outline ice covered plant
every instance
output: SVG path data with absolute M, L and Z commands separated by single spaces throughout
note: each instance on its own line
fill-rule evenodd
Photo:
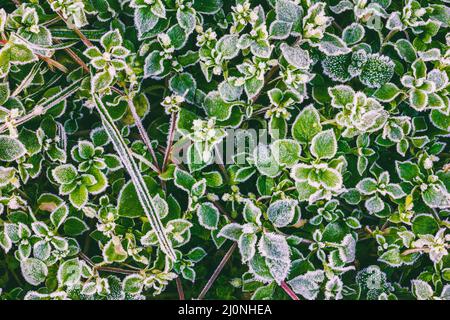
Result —
M 327 299 L 408 299 L 437 300 L 450 299 L 450 153 L 448 137 L 450 133 L 450 49 L 448 0 L 335 0 L 331 1 L 267 0 L 44 0 L 3 1 L 0 10 L 0 299 Z

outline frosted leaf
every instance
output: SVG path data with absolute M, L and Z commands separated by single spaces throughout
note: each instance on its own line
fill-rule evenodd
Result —
M 328 280 L 325 286 L 325 298 L 328 300 L 332 299 L 339 300 L 343 298 L 342 294 L 343 284 L 342 280 L 337 276 L 335 275 Z
M 173 219 L 168 222 L 166 226 L 166 231 L 170 240 L 171 240 L 175 248 L 181 246 L 189 241 L 191 236 L 190 229 L 193 225 L 192 223 L 185 219 Z
M 349 86 L 345 85 L 340 85 L 330 88 L 328 88 L 328 92 L 332 99 L 331 102 L 332 106 L 338 108 L 343 108 L 347 106 L 349 104 L 353 104 L 354 102 L 355 91 Z
M 323 131 L 314 136 L 311 142 L 311 146 L 310 148 L 311 154 L 315 157 L 319 159 L 328 159 L 333 158 L 337 151 L 337 143 L 335 134 L 332 128 L 327 130 Z
M 138 34 L 138 38 L 141 39 L 145 34 L 146 33 L 152 30 L 156 25 L 159 19 L 149 8 L 136 8 L 134 12 L 134 24 L 137 30 Z
M 46 279 L 48 272 L 47 266 L 40 260 L 33 258 L 28 258 L 21 261 L 20 265 L 23 277 L 26 281 L 32 285 L 36 286 L 42 283 Z
M 394 73 L 394 68 L 395 64 L 389 57 L 377 54 L 372 54 L 368 56 L 368 57 L 366 62 L 362 68 L 359 78 L 361 82 L 371 88 L 379 88 L 384 84 L 390 81 Z
M 135 295 L 140 294 L 143 288 L 143 282 L 144 278 L 141 275 L 137 274 L 133 274 L 126 277 L 125 277 L 122 283 L 122 290 L 126 293 L 133 295 Z
M 434 292 L 431 286 L 426 282 L 422 280 L 413 280 L 411 281 L 412 285 L 412 289 L 414 293 L 418 300 L 429 300 L 433 298 Z
M 6 254 L 12 247 L 12 242 L 10 238 L 9 238 L 5 232 L 0 232 L 0 246 L 5 252 Z
M 233 86 L 229 81 L 225 80 L 224 81 L 220 83 L 218 88 L 219 90 L 220 95 L 222 99 L 229 102 L 238 100 L 241 96 L 243 91 L 243 87 L 242 86 L 236 87 L 238 86 Z
M 390 30 L 401 30 L 404 28 L 401 20 L 400 13 L 398 12 L 393 12 L 389 17 L 386 23 L 386 28 Z
M 444 286 L 441 293 L 440 298 L 444 300 L 450 300 L 450 284 L 449 286 L 448 284 Z
M 365 195 L 370 195 L 376 192 L 377 190 L 377 182 L 375 179 L 371 178 L 366 178 L 362 180 L 356 185 L 356 189 L 361 193 Z
M 230 240 L 234 241 L 238 241 L 239 238 L 242 233 L 242 226 L 236 223 L 231 223 L 226 225 L 220 230 L 220 231 L 218 235 L 219 237 L 223 237 Z
M 264 233 L 261 238 L 258 244 L 258 248 L 261 255 L 267 258 L 278 260 L 286 261 L 286 262 L 290 261 L 290 253 L 288 244 L 285 237 L 281 235 L 274 233 Z
M 267 213 L 269 220 L 277 227 L 284 227 L 290 224 L 294 217 L 296 211 L 297 205 L 297 201 L 295 200 L 285 199 L 287 200 L 279 200 L 272 203 L 269 207 Z
M 336 56 L 346 54 L 350 52 L 350 50 L 342 39 L 333 34 L 327 33 L 326 32 L 321 40 L 318 44 L 319 50 L 323 52 L 325 54 L 331 56 Z
M 437 48 L 432 48 L 432 49 L 425 51 L 419 51 L 418 54 L 419 58 L 426 62 L 429 61 L 435 61 L 440 59 L 441 58 L 441 54 L 439 49 Z
M 320 121 L 320 115 L 316 108 L 312 105 L 307 105 L 299 114 L 295 120 L 292 127 L 292 136 L 298 141 L 302 143 L 306 143 L 310 141 L 317 133 L 321 132 L 322 128 Z
M 153 196 L 153 204 L 156 211 L 158 215 L 162 218 L 166 217 L 169 212 L 169 208 L 167 202 L 163 198 L 162 199 L 158 193 L 154 198 Z
M 276 282 L 279 284 L 286 279 L 289 274 L 289 273 L 291 266 L 291 262 L 289 261 L 276 260 L 267 258 L 266 263 L 270 271 L 270 273 Z
M 338 248 L 339 254 L 339 256 L 342 261 L 346 263 L 350 263 L 354 261 L 356 252 L 356 242 L 352 235 L 348 234 L 344 238 L 340 244 L 340 247 Z
M 65 164 L 59 166 L 52 170 L 52 175 L 56 182 L 63 184 L 68 184 L 74 181 L 77 176 L 78 176 L 77 170 L 74 165 L 69 164 Z
M 291 31 L 293 35 L 300 35 L 301 30 L 302 26 L 303 10 L 301 6 L 290 0 L 277 0 L 275 8 L 276 16 L 277 20 L 283 21 L 285 22 L 292 23 L 292 31 Z
M 205 203 L 200 204 L 197 209 L 197 214 L 199 221 L 200 225 L 209 230 L 213 230 L 217 229 L 218 224 L 220 215 L 218 210 L 215 205 L 209 202 L 205 202 Z
M 416 60 L 417 56 L 416 51 L 414 47 L 411 43 L 411 42 L 405 39 L 399 39 L 395 44 L 395 49 L 399 56 L 406 61 L 410 63 L 411 63 Z
M 399 199 L 407 195 L 405 193 L 402 189 L 399 184 L 390 184 L 386 186 L 386 191 L 388 195 L 395 199 Z
M 427 74 L 427 80 L 428 80 L 434 83 L 436 92 L 437 91 L 439 91 L 445 88 L 449 83 L 449 79 L 446 73 L 446 72 L 436 69 L 434 69 Z
M 60 286 L 64 286 L 71 287 L 75 285 L 80 281 L 81 275 L 81 267 L 80 262 L 78 258 L 68 260 L 64 261 L 60 266 L 58 270 L 57 275 L 58 282 Z
M 164 60 L 158 51 L 153 51 L 145 58 L 144 65 L 144 78 L 153 77 L 151 76 L 156 76 L 162 73 L 164 69 L 163 62 L 164 64 Z
M 254 158 L 256 167 L 260 173 L 270 177 L 276 177 L 280 173 L 280 169 L 278 164 L 275 160 L 268 146 L 264 144 L 259 144 L 255 149 L 253 153 Z
M 207 114 L 211 117 L 215 117 L 217 120 L 222 121 L 229 119 L 231 115 L 232 111 L 233 104 L 229 102 L 223 100 L 221 94 L 217 91 L 210 91 L 203 101 L 203 106 Z
M 379 257 L 378 261 L 383 262 L 387 264 L 392 267 L 398 267 L 402 265 L 403 264 L 403 260 L 401 256 L 398 248 L 394 248 L 385 252 Z
M 271 39 L 275 39 L 280 40 L 288 38 L 291 32 L 292 28 L 292 23 L 278 20 L 276 20 L 271 23 L 269 30 L 269 32 Z
M 320 285 L 325 279 L 325 274 L 323 270 L 318 270 L 314 271 L 309 271 L 303 275 L 298 276 L 287 282 L 295 292 L 295 293 L 299 294 L 308 300 L 315 300 L 320 292 Z
M 229 60 L 237 56 L 239 52 L 239 50 L 238 43 L 239 39 L 237 35 L 227 35 L 225 36 L 224 36 L 218 41 L 216 46 L 218 51 L 220 51 L 223 56 L 223 58 Z
M 287 62 L 293 66 L 300 69 L 305 69 L 305 70 L 309 69 L 310 66 L 312 62 L 307 51 L 299 47 L 292 47 L 286 44 L 287 43 L 282 43 L 280 47 L 282 53 Z
M 244 263 L 252 259 L 255 254 L 256 250 L 256 244 L 258 239 L 256 234 L 250 233 L 245 233 L 247 234 L 242 234 L 239 238 L 238 243 L 238 247 L 242 258 L 242 262 Z
M 325 56 L 321 62 L 323 70 L 323 73 L 334 81 L 337 81 L 343 83 L 354 77 L 350 74 L 348 70 L 351 62 L 351 54 L 343 54 L 345 55 L 329 56 Z
M 103 251 L 103 257 L 105 261 L 106 262 L 110 263 L 117 262 L 122 262 L 126 260 L 128 256 L 127 253 L 123 247 L 121 242 L 120 239 L 116 236 L 115 236 L 104 246 Z
M 294 165 L 298 162 L 300 156 L 301 148 L 300 144 L 296 141 L 291 139 L 281 139 L 273 142 L 270 147 L 273 155 L 275 159 L 280 165 L 288 167 L 292 167 Z
M 383 210 L 385 206 L 384 202 L 381 198 L 377 196 L 372 196 L 374 197 L 371 197 L 365 201 L 365 206 L 369 213 L 377 213 Z
M 356 281 L 362 289 L 374 290 L 378 290 L 383 289 L 386 285 L 386 274 L 380 270 L 380 268 L 376 265 L 372 265 L 358 272 L 356 276 Z
M 17 139 L 4 135 L 0 135 L 0 159 L 1 161 L 10 162 L 16 160 L 21 157 L 26 153 L 26 150 L 23 144 Z
M 261 220 L 260 218 L 262 214 L 261 209 L 256 206 L 252 201 L 248 200 L 245 204 L 243 211 L 243 215 L 246 222 L 252 223 L 256 225 L 261 225 Z
M 351 45 L 355 44 L 363 39 L 365 35 L 365 30 L 363 26 L 361 24 L 357 23 L 352 23 L 352 24 L 348 26 L 343 30 L 343 34 L 342 37 L 344 41 L 345 41 L 347 45 Z
M 339 14 L 349 10 L 353 10 L 354 6 L 354 5 L 351 1 L 347 0 L 341 0 L 341 1 L 336 4 L 337 5 L 331 6 L 329 7 L 331 11 L 337 14 Z

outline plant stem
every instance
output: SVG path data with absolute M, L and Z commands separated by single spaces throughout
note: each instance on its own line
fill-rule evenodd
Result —
M 128 173 L 135 188 L 139 201 L 150 224 L 156 235 L 161 249 L 168 257 L 174 261 L 176 260 L 176 255 L 171 242 L 168 238 L 164 227 L 159 216 L 158 215 L 151 197 L 148 188 L 132 153 L 121 135 L 120 131 L 115 124 L 108 111 L 100 98 L 96 93 L 91 93 L 97 110 L 100 115 L 102 122 L 106 132 L 110 138 L 117 153 L 125 169 Z
M 141 137 L 143 141 L 150 153 L 152 157 L 154 162 L 154 166 L 156 167 L 158 175 L 161 171 L 159 168 L 156 156 L 150 140 L 145 129 L 133 103 L 132 98 L 128 98 L 128 105 L 129 107 Z
M 20 118 L 16 119 L 14 123 L 16 127 L 29 121 L 37 116 L 44 114 L 51 108 L 67 98 L 74 93 L 80 88 L 79 84 L 84 79 L 82 78 L 77 80 L 67 87 L 53 96 L 47 99 L 42 103 L 38 105 L 29 113 Z M 8 128 L 8 124 L 3 124 L 0 128 L 0 133 L 5 132 Z
M 387 45 L 388 41 L 399 31 L 396 29 L 393 30 L 392 29 L 384 39 L 382 43 L 381 44 L 380 51 L 381 53 L 386 45 Z
M 292 300 L 299 300 L 298 296 L 295 293 L 289 286 L 286 282 L 282 281 L 280 285 L 280 286 L 285 292 L 288 296 L 292 298 Z
M 101 271 L 114 273 L 127 274 L 127 275 L 131 274 L 135 274 L 140 272 L 140 270 L 130 270 L 121 268 L 104 266 L 96 266 L 88 256 L 82 252 L 81 252 L 77 255 L 82 259 L 91 267 L 98 271 Z
M 168 140 L 167 142 L 167 146 L 165 150 L 163 163 L 162 168 L 162 172 L 164 172 L 168 162 L 172 147 L 174 137 L 175 129 L 177 118 L 178 113 L 172 113 L 171 115 L 171 119 L 170 123 Z
M 180 277 L 178 277 L 174 280 L 176 280 L 177 291 L 179 296 L 179 300 L 185 300 L 185 297 L 183 289 L 182 284 Z
M 233 253 L 237 246 L 237 242 L 234 242 L 222 259 L 205 286 L 201 292 L 198 297 L 198 301 L 199 300 L 203 299 L 222 270 L 225 265 L 229 260 L 232 254 Z
M 224 176 L 226 182 L 230 181 L 229 180 L 228 172 L 227 171 L 223 163 L 219 160 L 217 163 L 218 166 Z M 219 150 L 217 145 L 215 145 L 215 149 L 216 157 L 219 157 L 220 155 Z M 223 159 L 222 157 L 221 159 Z

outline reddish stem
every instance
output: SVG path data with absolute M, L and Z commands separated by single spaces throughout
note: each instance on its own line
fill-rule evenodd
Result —
M 178 277 L 177 276 L 176 281 L 177 291 L 179 296 L 179 300 L 185 300 L 185 297 L 182 285 L 181 279 Z
M 286 282 L 282 281 L 280 285 L 281 288 L 285 291 L 287 295 L 293 299 L 291 300 L 300 300 L 295 293 L 289 286 Z

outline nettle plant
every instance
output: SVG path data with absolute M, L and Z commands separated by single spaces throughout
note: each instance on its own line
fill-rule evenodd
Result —
M 450 299 L 450 151 L 448 147 L 450 130 L 450 9 L 446 1 L 434 0 L 95 0 L 3 1 L 0 10 L 0 299 L 350 299 Z

